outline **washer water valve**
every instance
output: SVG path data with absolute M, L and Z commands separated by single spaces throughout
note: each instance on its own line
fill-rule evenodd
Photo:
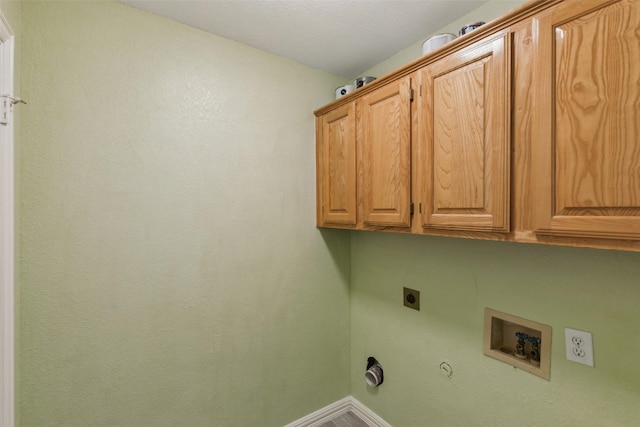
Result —
M 550 379 L 550 368 L 551 356 L 550 352 L 552 331 L 550 326 L 498 311 L 485 307 L 485 322 L 483 351 L 486 355 L 548 380 Z
M 528 334 L 521 332 L 516 332 L 515 334 L 518 339 L 516 347 L 515 356 L 521 359 L 526 359 L 528 358 L 531 363 L 537 366 L 541 365 L 540 364 L 540 349 L 541 339 L 537 337 L 533 336 L 529 336 Z M 527 355 L 525 348 L 525 343 L 528 342 L 531 344 L 531 349 Z
M 527 357 L 525 351 L 525 342 L 529 337 L 526 333 L 518 332 L 514 333 L 518 339 L 516 347 L 516 352 L 513 354 L 517 357 L 521 359 L 526 359 Z
M 530 352 L 530 362 L 538 366 L 540 365 L 540 346 L 541 340 L 540 338 L 531 336 L 532 337 L 528 337 L 528 341 L 532 344 L 532 348 Z

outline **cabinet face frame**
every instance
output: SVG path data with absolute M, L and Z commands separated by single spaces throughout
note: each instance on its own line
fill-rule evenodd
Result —
M 333 225 L 356 226 L 357 214 L 356 209 L 357 205 L 356 196 L 357 192 L 356 161 L 355 102 L 351 102 L 318 118 L 317 123 L 318 144 L 316 156 L 317 160 L 317 226 Z
M 387 84 L 357 100 L 357 138 L 358 142 L 360 190 L 359 195 L 363 226 L 400 227 L 409 228 L 411 224 L 411 86 L 411 77 L 405 77 Z
M 460 230 L 494 232 L 510 232 L 510 210 L 511 84 L 512 60 L 511 34 L 503 30 L 422 68 L 421 75 L 420 135 L 419 140 L 421 156 L 418 164 L 423 203 L 421 225 L 426 229 Z
M 534 114 L 536 126 L 532 143 L 540 145 L 534 148 L 533 166 L 542 181 L 536 191 L 536 234 L 541 238 L 558 236 L 631 240 L 640 239 L 640 105 L 640 35 L 640 5 L 632 0 L 606 2 L 589 0 L 580 2 L 565 2 L 533 19 L 539 31 L 536 64 L 537 71 Z

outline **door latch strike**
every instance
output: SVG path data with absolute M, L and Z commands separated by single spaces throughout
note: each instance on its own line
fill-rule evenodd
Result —
M 11 123 L 11 115 L 13 112 L 13 106 L 21 103 L 26 104 L 25 101 L 18 97 L 13 97 L 7 94 L 0 96 L 3 100 L 2 101 L 0 115 L 0 125 L 7 125 Z

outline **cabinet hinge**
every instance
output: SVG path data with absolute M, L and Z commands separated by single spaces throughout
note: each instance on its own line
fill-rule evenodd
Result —
M 410 202 L 410 215 L 413 215 L 414 213 L 414 203 L 412 202 Z

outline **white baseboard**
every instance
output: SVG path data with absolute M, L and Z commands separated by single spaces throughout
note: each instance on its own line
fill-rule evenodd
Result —
M 351 401 L 353 406 L 351 410 L 371 427 L 393 427 L 379 416 L 364 405 L 361 402 L 350 396 Z
M 351 396 L 348 396 L 289 424 L 283 427 L 317 427 L 325 423 L 350 411 L 359 417 L 371 427 L 390 427 L 392 426 L 360 402 Z

